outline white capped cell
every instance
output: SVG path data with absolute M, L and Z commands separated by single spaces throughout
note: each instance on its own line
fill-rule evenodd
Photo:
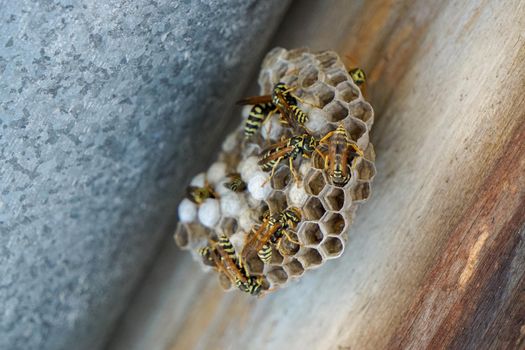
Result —
M 249 105 L 244 105 L 241 111 L 241 115 L 243 119 L 243 120 L 248 118 L 250 112 L 253 106 Z
M 238 222 L 239 226 L 243 231 L 248 232 L 250 231 L 254 223 L 254 222 L 250 213 L 248 210 L 245 210 L 240 213 Z
M 283 127 L 280 121 L 279 115 L 273 114 L 270 120 L 266 121 L 263 125 L 260 132 L 264 139 L 266 140 L 270 139 L 271 140 L 278 140 L 282 134 L 283 128 Z
M 220 197 L 221 211 L 223 216 L 230 217 L 234 217 L 238 216 L 242 209 L 248 210 L 247 205 L 242 196 L 232 192 L 233 191 L 228 191 L 231 192 Z
M 290 188 L 288 193 L 289 203 L 287 204 L 292 205 L 298 207 L 302 207 L 308 198 L 309 196 L 304 189 L 304 185 L 294 182 Z
M 321 109 L 317 108 L 312 108 L 308 116 L 309 118 L 305 125 L 308 129 L 317 134 L 324 134 L 329 131 L 329 124 L 327 124 L 328 116 L 326 112 Z
M 190 199 L 185 198 L 180 203 L 178 208 L 178 212 L 179 220 L 186 223 L 192 222 L 196 219 L 197 213 L 197 205 L 189 200 Z
M 222 150 L 225 152 L 231 152 L 237 147 L 238 147 L 237 139 L 237 135 L 238 131 L 234 131 L 228 135 L 222 145 Z
M 220 212 L 220 206 L 218 200 L 209 198 L 204 201 L 200 206 L 198 212 L 198 217 L 200 222 L 205 226 L 211 228 L 215 228 L 215 226 L 218 222 L 220 218 L 221 213 Z
M 227 167 L 225 163 L 221 162 L 216 162 L 212 164 L 208 170 L 207 174 L 207 178 L 210 183 L 215 184 L 216 184 L 222 179 L 226 176 L 226 171 Z
M 254 156 L 251 156 L 241 161 L 238 166 L 237 169 L 240 174 L 242 179 L 246 182 L 248 180 L 252 177 L 254 173 L 259 172 L 260 170 L 258 163 L 258 157 Z
M 190 185 L 193 186 L 200 187 L 204 187 L 206 179 L 206 174 L 203 172 L 197 175 L 191 180 Z
M 237 252 L 241 252 L 244 245 L 245 244 L 247 235 L 243 232 L 242 231 L 235 233 L 230 236 L 229 239 L 233 246 L 236 251 Z
M 252 196 L 254 198 L 258 200 L 265 200 L 272 191 L 271 185 L 269 180 L 268 182 L 269 174 L 259 171 L 252 175 L 248 182 L 248 190 Z
M 224 185 L 231 180 L 227 177 L 226 178 L 222 178 L 219 182 L 215 184 L 214 189 L 215 193 L 221 198 L 226 195 L 228 195 L 232 193 L 232 191 Z

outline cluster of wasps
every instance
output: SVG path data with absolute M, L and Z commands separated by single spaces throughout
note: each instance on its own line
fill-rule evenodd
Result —
M 308 120 L 308 115 L 298 106 L 298 102 L 307 103 L 292 92 L 296 89 L 280 82 L 273 87 L 272 95 L 254 96 L 243 99 L 238 104 L 253 106 L 245 123 L 244 134 L 247 143 L 276 113 L 280 115 L 279 122 L 291 131 L 290 136 L 270 145 L 260 153 L 258 164 L 263 171 L 271 173 L 267 181 L 272 179 L 277 168 L 287 163 L 296 182 L 300 179 L 294 168 L 294 160 L 301 158 L 309 158 L 316 152 L 323 161 L 323 168 L 333 185 L 343 187 L 350 179 L 358 159 L 364 156 L 363 152 L 355 142 L 351 139 L 342 123 L 334 130 L 319 138 L 315 137 L 311 131 L 306 128 L 305 124 Z M 288 207 L 280 212 L 272 213 L 268 210 L 259 218 L 261 222 L 252 228 L 246 243 L 239 255 L 226 235 L 222 234 L 215 239 L 210 239 L 207 246 L 199 249 L 198 252 L 206 263 L 225 275 L 239 290 L 254 295 L 260 295 L 263 290 L 264 279 L 260 276 L 251 275 L 246 264 L 247 259 L 255 254 L 265 263 L 271 262 L 273 246 L 280 251 L 284 237 L 289 243 L 300 245 L 292 236 L 290 230 L 294 230 L 302 219 L 301 209 L 294 207 Z M 203 187 L 190 186 L 187 190 L 187 197 L 198 205 L 207 199 L 220 197 L 207 181 Z M 235 192 L 242 192 L 246 190 L 246 184 L 238 173 L 228 174 L 229 180 L 223 185 Z M 362 69 L 356 68 L 349 71 L 351 78 L 361 88 L 367 79 Z

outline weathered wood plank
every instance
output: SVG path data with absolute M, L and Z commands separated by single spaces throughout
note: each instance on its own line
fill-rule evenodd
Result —
M 203 291 L 188 296 L 187 289 L 197 290 L 193 278 L 202 281 L 201 275 L 179 271 L 173 262 L 159 261 L 158 270 L 164 269 L 168 280 L 172 274 L 185 274 L 184 284 L 156 282 L 137 296 L 136 306 L 160 298 L 162 307 L 142 308 L 160 320 L 170 307 L 181 309 L 176 301 L 187 304 L 183 311 L 168 317 L 171 328 L 137 313 L 138 306 L 131 308 L 129 323 L 117 335 L 114 347 L 130 349 L 134 339 L 150 339 L 135 348 L 264 349 L 351 349 L 432 348 L 491 349 L 523 347 L 525 336 L 524 246 L 525 158 L 525 3 L 518 1 L 468 1 L 430 2 L 421 0 L 352 2 L 331 0 L 295 2 L 276 38 L 276 44 L 288 47 L 309 46 L 315 49 L 335 49 L 342 55 L 349 54 L 369 72 L 370 84 L 368 93 L 376 110 L 376 124 L 371 135 L 377 152 L 378 174 L 374 183 L 372 200 L 360 209 L 350 234 L 349 249 L 342 258 L 306 275 L 299 283 L 258 301 L 243 295 L 218 293 L 213 281 L 199 285 Z M 171 339 L 160 345 L 151 334 Z
M 520 348 L 525 346 L 525 338 L 521 328 L 525 323 L 525 154 L 525 122 L 520 127 L 509 141 L 500 158 L 479 190 L 469 208 L 448 236 L 448 242 L 441 252 L 439 261 L 424 280 L 418 296 L 406 315 L 403 324 L 398 327 L 388 348 L 470 348 L 474 349 L 493 348 Z M 525 119 L 525 110 L 512 114 L 521 119 Z

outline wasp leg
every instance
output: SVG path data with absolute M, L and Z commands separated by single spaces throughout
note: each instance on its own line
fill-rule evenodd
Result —
M 289 87 L 286 91 L 285 89 L 282 93 L 282 95 L 288 94 L 286 93 L 290 93 L 296 90 L 297 88 L 295 85 L 294 87 Z M 293 97 L 295 97 L 294 95 Z
M 364 153 L 362 149 L 356 144 L 352 143 L 349 143 L 349 145 L 360 157 L 364 157 Z
M 323 108 L 321 106 L 314 103 L 308 102 L 294 94 L 291 95 L 295 98 L 295 99 L 303 104 L 306 104 L 319 109 Z
M 326 155 L 317 148 L 315 148 L 316 153 L 324 159 L 326 156 Z
M 334 131 L 330 131 L 332 132 L 327 133 L 324 137 L 319 140 L 319 144 L 323 143 L 328 139 L 336 132 Z
M 296 182 L 299 183 L 300 179 L 300 178 L 296 172 L 293 165 L 293 159 L 291 156 L 289 159 L 289 166 L 293 176 Z
M 276 247 L 278 251 L 282 254 L 281 251 L 280 247 L 281 248 L 282 237 L 280 238 L 279 239 L 277 243 L 277 246 Z
M 298 241 L 292 238 L 289 234 L 287 230 L 283 230 L 284 237 L 285 235 L 287 239 L 292 243 L 299 245 L 300 245 L 302 244 Z

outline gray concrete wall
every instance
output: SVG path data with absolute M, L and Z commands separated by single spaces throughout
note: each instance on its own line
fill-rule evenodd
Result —
M 171 230 L 178 201 L 190 174 L 205 167 L 212 157 L 228 125 L 231 106 L 246 84 L 245 75 L 256 67 L 270 37 L 286 8 L 288 1 L 170 1 L 166 0 L 148 1 L 101 0 L 89 1 L 0 1 L 0 300 L 2 304 L 0 323 L 0 349 L 93 349 L 103 346 L 147 266 L 154 256 L 160 242 Z

